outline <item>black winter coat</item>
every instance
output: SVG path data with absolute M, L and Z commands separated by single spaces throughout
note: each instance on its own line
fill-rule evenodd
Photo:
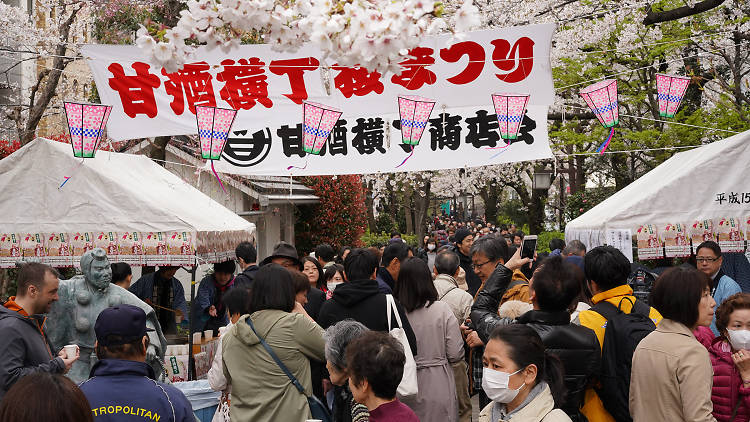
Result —
M 570 417 L 574 421 L 585 421 L 579 410 L 583 404 L 586 388 L 591 381 L 599 375 L 601 362 L 599 343 L 595 334 L 591 329 L 570 323 L 570 316 L 567 311 L 548 312 L 537 310 L 532 310 L 520 316 L 515 322 L 527 325 L 539 334 L 547 350 L 560 358 L 564 368 L 564 378 L 566 390 L 565 403 L 560 406 Z
M 471 311 L 472 328 L 476 331 L 482 341 L 486 344 L 492 331 L 498 326 L 512 323 L 513 321 L 508 318 L 502 318 L 498 316 L 498 310 L 501 299 L 512 279 L 513 272 L 501 264 L 498 264 L 483 288 L 478 294 Z
M 468 286 L 468 292 L 474 297 L 481 286 L 481 280 L 477 274 L 475 273 L 473 269 L 471 257 L 462 254 L 456 247 L 455 251 L 460 259 L 460 266 L 464 269 L 466 282 Z
M 361 323 L 371 330 L 388 332 L 388 324 L 386 310 L 386 295 L 379 291 L 378 283 L 374 280 L 356 280 L 340 284 L 334 291 L 332 297 L 323 304 L 318 317 L 318 324 L 325 329 L 338 322 L 347 319 L 352 319 Z M 417 341 L 403 308 L 396 299 L 396 305 L 413 353 L 416 357 L 417 351 Z M 397 324 L 394 315 L 392 315 L 392 328 L 396 328 Z
M 251 265 L 246 267 L 244 271 L 235 276 L 234 288 L 242 287 L 243 288 L 250 289 L 254 281 L 255 275 L 259 268 L 257 265 Z

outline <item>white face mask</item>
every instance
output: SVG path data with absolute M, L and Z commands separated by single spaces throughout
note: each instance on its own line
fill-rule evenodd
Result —
M 434 244 L 428 244 L 427 248 L 430 252 L 431 251 L 435 250 L 436 245 Z
M 496 402 L 506 404 L 515 399 L 518 393 L 525 385 L 525 383 L 521 385 L 518 389 L 513 389 L 509 388 L 509 382 L 510 376 L 519 373 L 523 368 L 511 374 L 486 368 L 483 368 L 482 383 L 482 387 L 484 391 L 490 399 Z
M 332 282 L 330 281 L 326 283 L 326 286 L 329 291 L 333 292 L 337 286 L 343 283 L 344 282 Z
M 728 332 L 730 343 L 733 349 L 738 350 L 750 350 L 750 331 L 746 330 L 727 330 Z

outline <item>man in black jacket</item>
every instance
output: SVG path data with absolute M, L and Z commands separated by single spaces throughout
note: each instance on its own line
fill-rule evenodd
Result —
M 248 289 L 251 287 L 254 280 L 255 274 L 258 270 L 258 266 L 256 265 L 257 257 L 257 252 L 252 243 L 246 241 L 241 243 L 236 247 L 235 252 L 241 272 L 235 277 L 234 288 L 238 288 L 239 287 Z
M 600 351 L 598 341 L 593 331 L 587 328 L 570 323 L 570 315 L 567 310 L 570 305 L 579 295 L 581 283 L 577 278 L 573 264 L 564 262 L 560 255 L 545 259 L 535 272 L 529 284 L 533 310 L 521 315 L 515 322 L 527 324 L 539 334 L 548 351 L 558 356 L 563 363 L 565 375 L 566 398 L 561 407 L 573 421 L 587 420 L 580 414 L 580 408 L 583 403 L 586 387 L 600 372 Z M 485 289 L 480 293 L 472 309 L 472 317 L 475 322 L 475 327 L 481 339 L 486 342 L 490 334 L 498 326 L 512 322 L 496 315 L 500 299 L 512 276 L 512 271 L 504 266 L 498 266 L 497 277 L 491 277 L 485 285 Z M 514 269 L 521 261 L 519 251 L 505 264 Z
M 19 272 L 17 283 L 17 296 L 10 298 L 0 309 L 0 358 L 0 399 L 21 378 L 32 373 L 40 371 L 59 374 L 66 373 L 79 356 L 69 356 L 62 350 L 54 357 L 50 348 L 46 334 L 43 329 L 45 318 L 41 315 L 48 313 L 52 304 L 58 300 L 57 292 L 59 283 L 57 270 L 41 263 L 29 263 L 22 266 Z
M 325 329 L 337 322 L 347 319 L 352 319 L 361 323 L 371 330 L 388 332 L 386 295 L 380 292 L 378 284 L 375 280 L 375 273 L 377 266 L 377 259 L 372 253 L 365 249 L 354 249 L 349 254 L 344 263 L 346 275 L 348 281 L 336 287 L 331 299 L 324 303 L 319 314 L 318 323 Z M 413 353 L 416 357 L 417 351 L 416 338 L 403 309 L 399 303 L 395 301 L 398 312 Z M 391 315 L 392 328 L 396 328 L 395 315 Z
M 475 272 L 471 257 L 471 250 L 474 239 L 471 233 L 468 229 L 462 228 L 455 232 L 454 236 L 456 252 L 460 259 L 460 266 L 464 269 L 466 282 L 468 286 L 468 292 L 474 297 L 479 289 L 480 289 L 482 282 L 480 278 Z

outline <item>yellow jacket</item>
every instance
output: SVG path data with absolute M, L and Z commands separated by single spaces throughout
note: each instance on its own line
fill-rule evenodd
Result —
M 592 301 L 595 304 L 605 300 L 616 306 L 621 306 L 620 309 L 626 313 L 630 313 L 632 309 L 632 302 L 628 300 L 621 301 L 624 297 L 628 297 L 633 301 L 635 301 L 632 288 L 627 285 L 621 285 L 593 296 Z M 583 406 L 581 410 L 590 422 L 615 422 L 614 418 L 607 412 L 598 396 L 593 388 L 589 388 L 586 392 Z M 603 344 L 607 320 L 600 314 L 592 310 L 585 310 L 580 312 L 577 319 L 581 326 L 587 327 L 595 332 L 601 349 Z M 661 322 L 662 317 L 657 310 L 651 307 L 649 316 L 657 326 Z
M 530 303 L 530 297 L 528 280 L 524 274 L 519 270 L 514 270 L 511 282 L 512 287 L 508 288 L 501 298 L 500 305 L 511 300 L 516 300 L 528 303 Z

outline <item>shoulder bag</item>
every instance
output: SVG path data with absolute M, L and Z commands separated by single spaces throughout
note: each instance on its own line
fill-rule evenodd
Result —
M 386 295 L 387 303 L 387 317 L 389 334 L 401 343 L 403 347 L 405 355 L 405 362 L 402 380 L 398 386 L 397 393 L 400 398 L 408 397 L 417 395 L 418 391 L 417 368 L 405 330 L 404 331 L 403 326 L 393 295 Z M 395 316 L 398 327 L 392 329 L 392 314 Z
M 332 417 L 326 406 L 316 397 L 313 395 L 308 396 L 305 392 L 304 388 L 273 351 L 264 339 L 256 331 L 249 315 L 246 319 L 247 324 L 250 326 L 262 345 L 270 355 L 278 366 L 283 371 L 300 393 L 304 395 L 307 399 L 310 411 L 313 419 L 317 419 L 323 422 L 332 422 Z

